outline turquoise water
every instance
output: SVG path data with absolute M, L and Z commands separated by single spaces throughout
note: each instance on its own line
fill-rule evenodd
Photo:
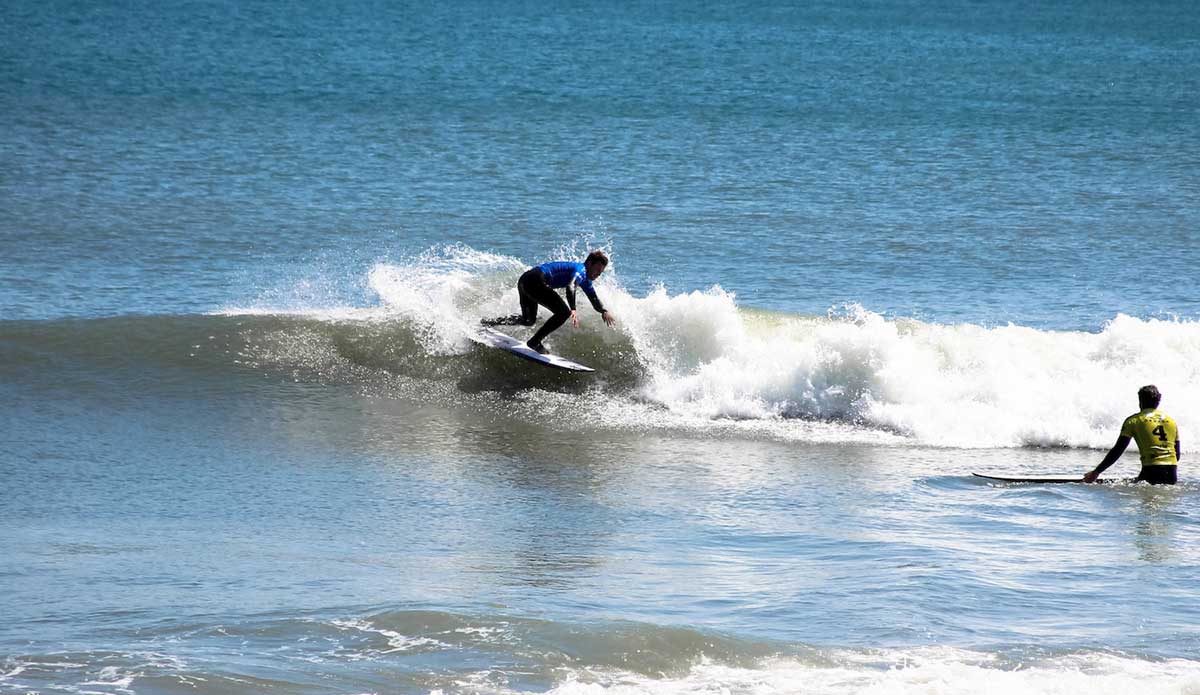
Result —
M 1188 693 L 1200 687 L 1196 486 L 1189 467 L 1192 424 L 1200 421 L 1200 305 L 1189 273 L 1200 259 L 1200 16 L 1189 3 L 948 4 L 894 1 L 851 4 L 524 3 L 280 5 L 267 3 L 11 3 L 0 9 L 0 667 L 0 692 L 196 693 L 997 692 Z M 589 378 L 547 371 L 469 342 L 478 318 L 516 310 L 515 277 L 536 261 L 579 257 L 598 246 L 614 258 L 598 289 L 618 320 L 610 331 L 589 308 L 549 340 L 555 351 L 598 368 Z M 1176 488 L 997 485 L 970 478 L 970 471 L 1068 475 L 1092 468 L 1151 381 L 1181 428 L 1184 482 Z M 1111 473 L 1136 471 L 1132 452 Z
M 719 284 L 753 306 L 816 314 L 844 300 L 905 317 L 1094 330 L 1117 313 L 1197 315 L 1185 270 L 1194 266 L 1198 20 L 1188 3 L 1161 3 L 1141 9 L 1070 3 L 1036 10 L 1013 4 L 874 3 L 860 7 L 567 4 L 350 5 L 341 9 L 276 5 L 77 5 L 48 2 L 9 5 L 3 35 L 5 259 L 15 317 L 202 311 L 245 302 L 299 266 L 287 281 L 310 279 L 307 264 L 354 257 L 331 271 L 338 283 L 352 283 L 366 261 L 458 241 L 532 262 L 581 236 L 611 243 L 624 278 L 638 291 L 662 282 L 677 292 Z M 1139 292 L 1147 265 L 1156 268 L 1153 298 Z

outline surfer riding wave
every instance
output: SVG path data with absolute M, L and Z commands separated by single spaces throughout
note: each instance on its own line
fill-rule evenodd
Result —
M 575 327 L 579 325 L 576 309 L 576 287 L 580 288 L 587 296 L 593 308 L 600 314 L 607 325 L 612 326 L 614 321 L 613 316 L 604 307 L 596 293 L 593 283 L 607 268 L 609 261 L 607 256 L 601 249 L 590 252 L 584 262 L 558 261 L 544 263 L 531 268 L 521 275 L 517 283 L 521 313 L 508 316 L 480 320 L 485 326 L 510 325 L 534 326 L 540 305 L 550 310 L 553 314 L 527 342 L 529 347 L 542 355 L 550 353 L 543 343 L 544 339 L 570 319 Z M 566 301 L 558 294 L 557 289 L 565 289 Z

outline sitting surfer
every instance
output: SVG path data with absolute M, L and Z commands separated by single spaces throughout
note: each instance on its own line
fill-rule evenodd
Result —
M 599 312 L 607 325 L 613 325 L 613 317 L 603 306 L 596 293 L 593 284 L 607 267 L 609 260 L 602 250 L 593 250 L 582 263 L 566 261 L 548 262 L 531 268 L 521 275 L 517 283 L 521 313 L 509 316 L 482 320 L 482 324 L 490 326 L 501 325 L 514 325 L 533 326 L 536 320 L 539 305 L 544 306 L 553 314 L 527 342 L 529 347 L 541 354 L 548 354 L 549 350 L 543 344 L 544 339 L 569 319 L 577 327 L 579 323 L 575 307 L 575 286 L 583 290 L 595 310 Z M 566 302 L 554 289 L 566 289 Z
M 1175 484 L 1177 480 L 1177 464 L 1181 457 L 1181 452 L 1176 422 L 1171 418 L 1157 409 L 1162 395 L 1153 384 L 1141 388 L 1138 393 L 1140 411 L 1125 419 L 1117 441 L 1098 466 L 1084 476 L 1083 481 L 1087 483 L 1095 482 L 1098 476 L 1118 460 L 1132 439 L 1137 442 L 1142 465 L 1140 475 L 1133 482 L 1144 481 L 1153 484 Z

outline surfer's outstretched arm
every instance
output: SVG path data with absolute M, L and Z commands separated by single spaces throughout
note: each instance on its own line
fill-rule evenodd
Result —
M 1099 475 L 1116 462 L 1124 452 L 1131 440 L 1130 437 L 1121 435 L 1097 467 L 1083 476 L 1083 482 L 1088 483 L 1095 482 Z
M 611 314 L 603 305 L 594 289 L 585 289 L 585 293 L 594 310 L 600 314 L 606 325 L 612 326 L 613 322 L 613 318 Z
M 574 325 L 578 326 L 578 320 L 575 310 L 575 304 L 574 289 L 576 285 L 583 290 L 595 311 L 600 314 L 606 325 L 613 326 L 613 316 L 605 309 L 594 288 L 593 282 L 598 279 L 608 265 L 608 258 L 602 251 L 597 250 L 590 253 L 575 277 L 575 281 L 568 289 L 568 300 L 571 310 L 571 318 Z

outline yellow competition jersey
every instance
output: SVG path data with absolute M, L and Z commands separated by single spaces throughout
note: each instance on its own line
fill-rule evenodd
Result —
M 1147 408 L 1125 419 L 1121 429 L 1121 436 L 1132 437 L 1138 445 L 1142 465 L 1177 465 L 1175 450 L 1178 435 L 1176 423 L 1172 418 L 1153 408 Z

